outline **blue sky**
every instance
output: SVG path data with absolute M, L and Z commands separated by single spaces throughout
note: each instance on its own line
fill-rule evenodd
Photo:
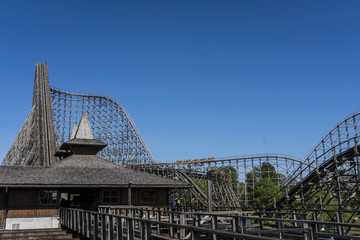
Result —
M 155 160 L 161 162 L 208 157 L 221 157 L 265 153 L 287 154 L 303 159 L 324 135 L 339 121 L 360 110 L 359 92 L 360 82 L 360 1 L 207 1 L 154 0 L 150 1 L 14 1 L 0 0 L 0 55 L 1 85 L 0 92 L 1 116 L 0 159 L 3 159 L 31 109 L 33 80 L 36 61 L 48 63 L 50 82 L 52 86 L 69 91 L 101 94 L 114 98 L 128 111 Z

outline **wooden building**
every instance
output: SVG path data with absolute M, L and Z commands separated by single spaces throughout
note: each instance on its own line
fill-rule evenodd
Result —
M 0 229 L 59 228 L 59 206 L 78 208 L 96 211 L 99 205 L 126 205 L 130 204 L 134 206 L 169 206 L 168 197 L 170 189 L 179 188 L 188 188 L 189 186 L 177 181 L 147 173 L 137 171 L 119 166 L 109 162 L 97 156 L 97 152 L 104 148 L 106 144 L 94 139 L 87 116 L 84 113 L 77 128 L 75 125 L 70 140 L 62 144 L 56 154 L 61 160 L 48 167 L 34 166 L 0 166 Z M 128 195 L 130 191 L 131 200 Z

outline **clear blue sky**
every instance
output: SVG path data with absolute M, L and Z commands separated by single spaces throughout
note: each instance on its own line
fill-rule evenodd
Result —
M 21 1 L 0 0 L 0 94 L 1 114 L 0 161 L 2 160 L 25 120 L 31 108 L 34 71 L 36 62 L 48 63 L 50 82 L 52 86 L 70 91 L 101 94 L 114 98 L 128 111 L 155 160 L 160 162 L 207 157 L 219 157 L 266 153 L 288 154 L 303 159 L 317 143 L 337 122 L 360 110 L 360 1 L 267 1 L 154 0 L 150 1 Z

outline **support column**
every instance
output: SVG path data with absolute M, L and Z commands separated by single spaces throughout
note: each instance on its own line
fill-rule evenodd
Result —
M 128 206 L 131 206 L 132 201 L 131 197 L 132 199 L 131 192 L 131 187 L 132 183 L 130 181 L 128 184 Z
M 211 170 L 209 169 L 207 173 L 207 181 L 208 197 L 208 211 L 211 212 L 212 210 L 212 185 L 211 174 Z

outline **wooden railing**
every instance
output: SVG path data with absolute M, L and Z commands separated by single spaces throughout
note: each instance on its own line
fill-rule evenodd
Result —
M 219 212 L 179 212 L 172 209 L 152 209 L 109 207 L 99 212 L 93 212 L 75 209 L 61 209 L 60 216 L 62 225 L 90 239 L 126 239 L 131 240 L 135 237 L 142 239 L 150 239 L 150 237 L 158 239 L 202 239 L 206 238 L 219 239 L 229 238 L 238 239 L 278 239 L 289 238 L 289 236 L 300 238 L 307 240 L 316 240 L 320 238 L 351 239 L 360 239 L 360 236 L 353 233 L 341 231 L 344 228 L 355 228 L 360 234 L 360 226 L 357 224 L 351 224 L 331 222 L 325 222 L 313 221 L 290 218 L 284 218 L 285 214 L 278 214 L 277 217 L 262 217 L 250 215 L 249 213 Z M 334 232 L 330 233 L 324 233 L 319 231 L 319 225 L 324 226 L 334 226 Z
M 242 231 L 236 217 L 233 218 L 232 228 L 227 230 L 219 230 L 215 227 L 211 228 L 200 227 L 198 224 L 200 219 L 193 221 L 194 225 L 184 225 L 185 215 L 184 213 L 180 214 L 179 223 L 181 224 L 154 220 L 150 220 L 150 216 L 147 211 L 142 217 L 136 217 L 103 213 L 87 211 L 77 209 L 61 208 L 60 211 L 60 223 L 65 227 L 83 236 L 94 240 L 101 239 L 123 239 L 132 240 L 136 237 L 142 239 L 151 239 L 155 238 L 160 239 L 186 239 L 188 234 L 190 234 L 191 239 L 201 239 L 201 234 L 212 236 L 213 240 L 220 237 L 224 238 L 253 239 L 274 240 L 279 238 L 273 238 L 261 236 L 254 236 Z M 163 235 L 167 232 L 167 236 Z

